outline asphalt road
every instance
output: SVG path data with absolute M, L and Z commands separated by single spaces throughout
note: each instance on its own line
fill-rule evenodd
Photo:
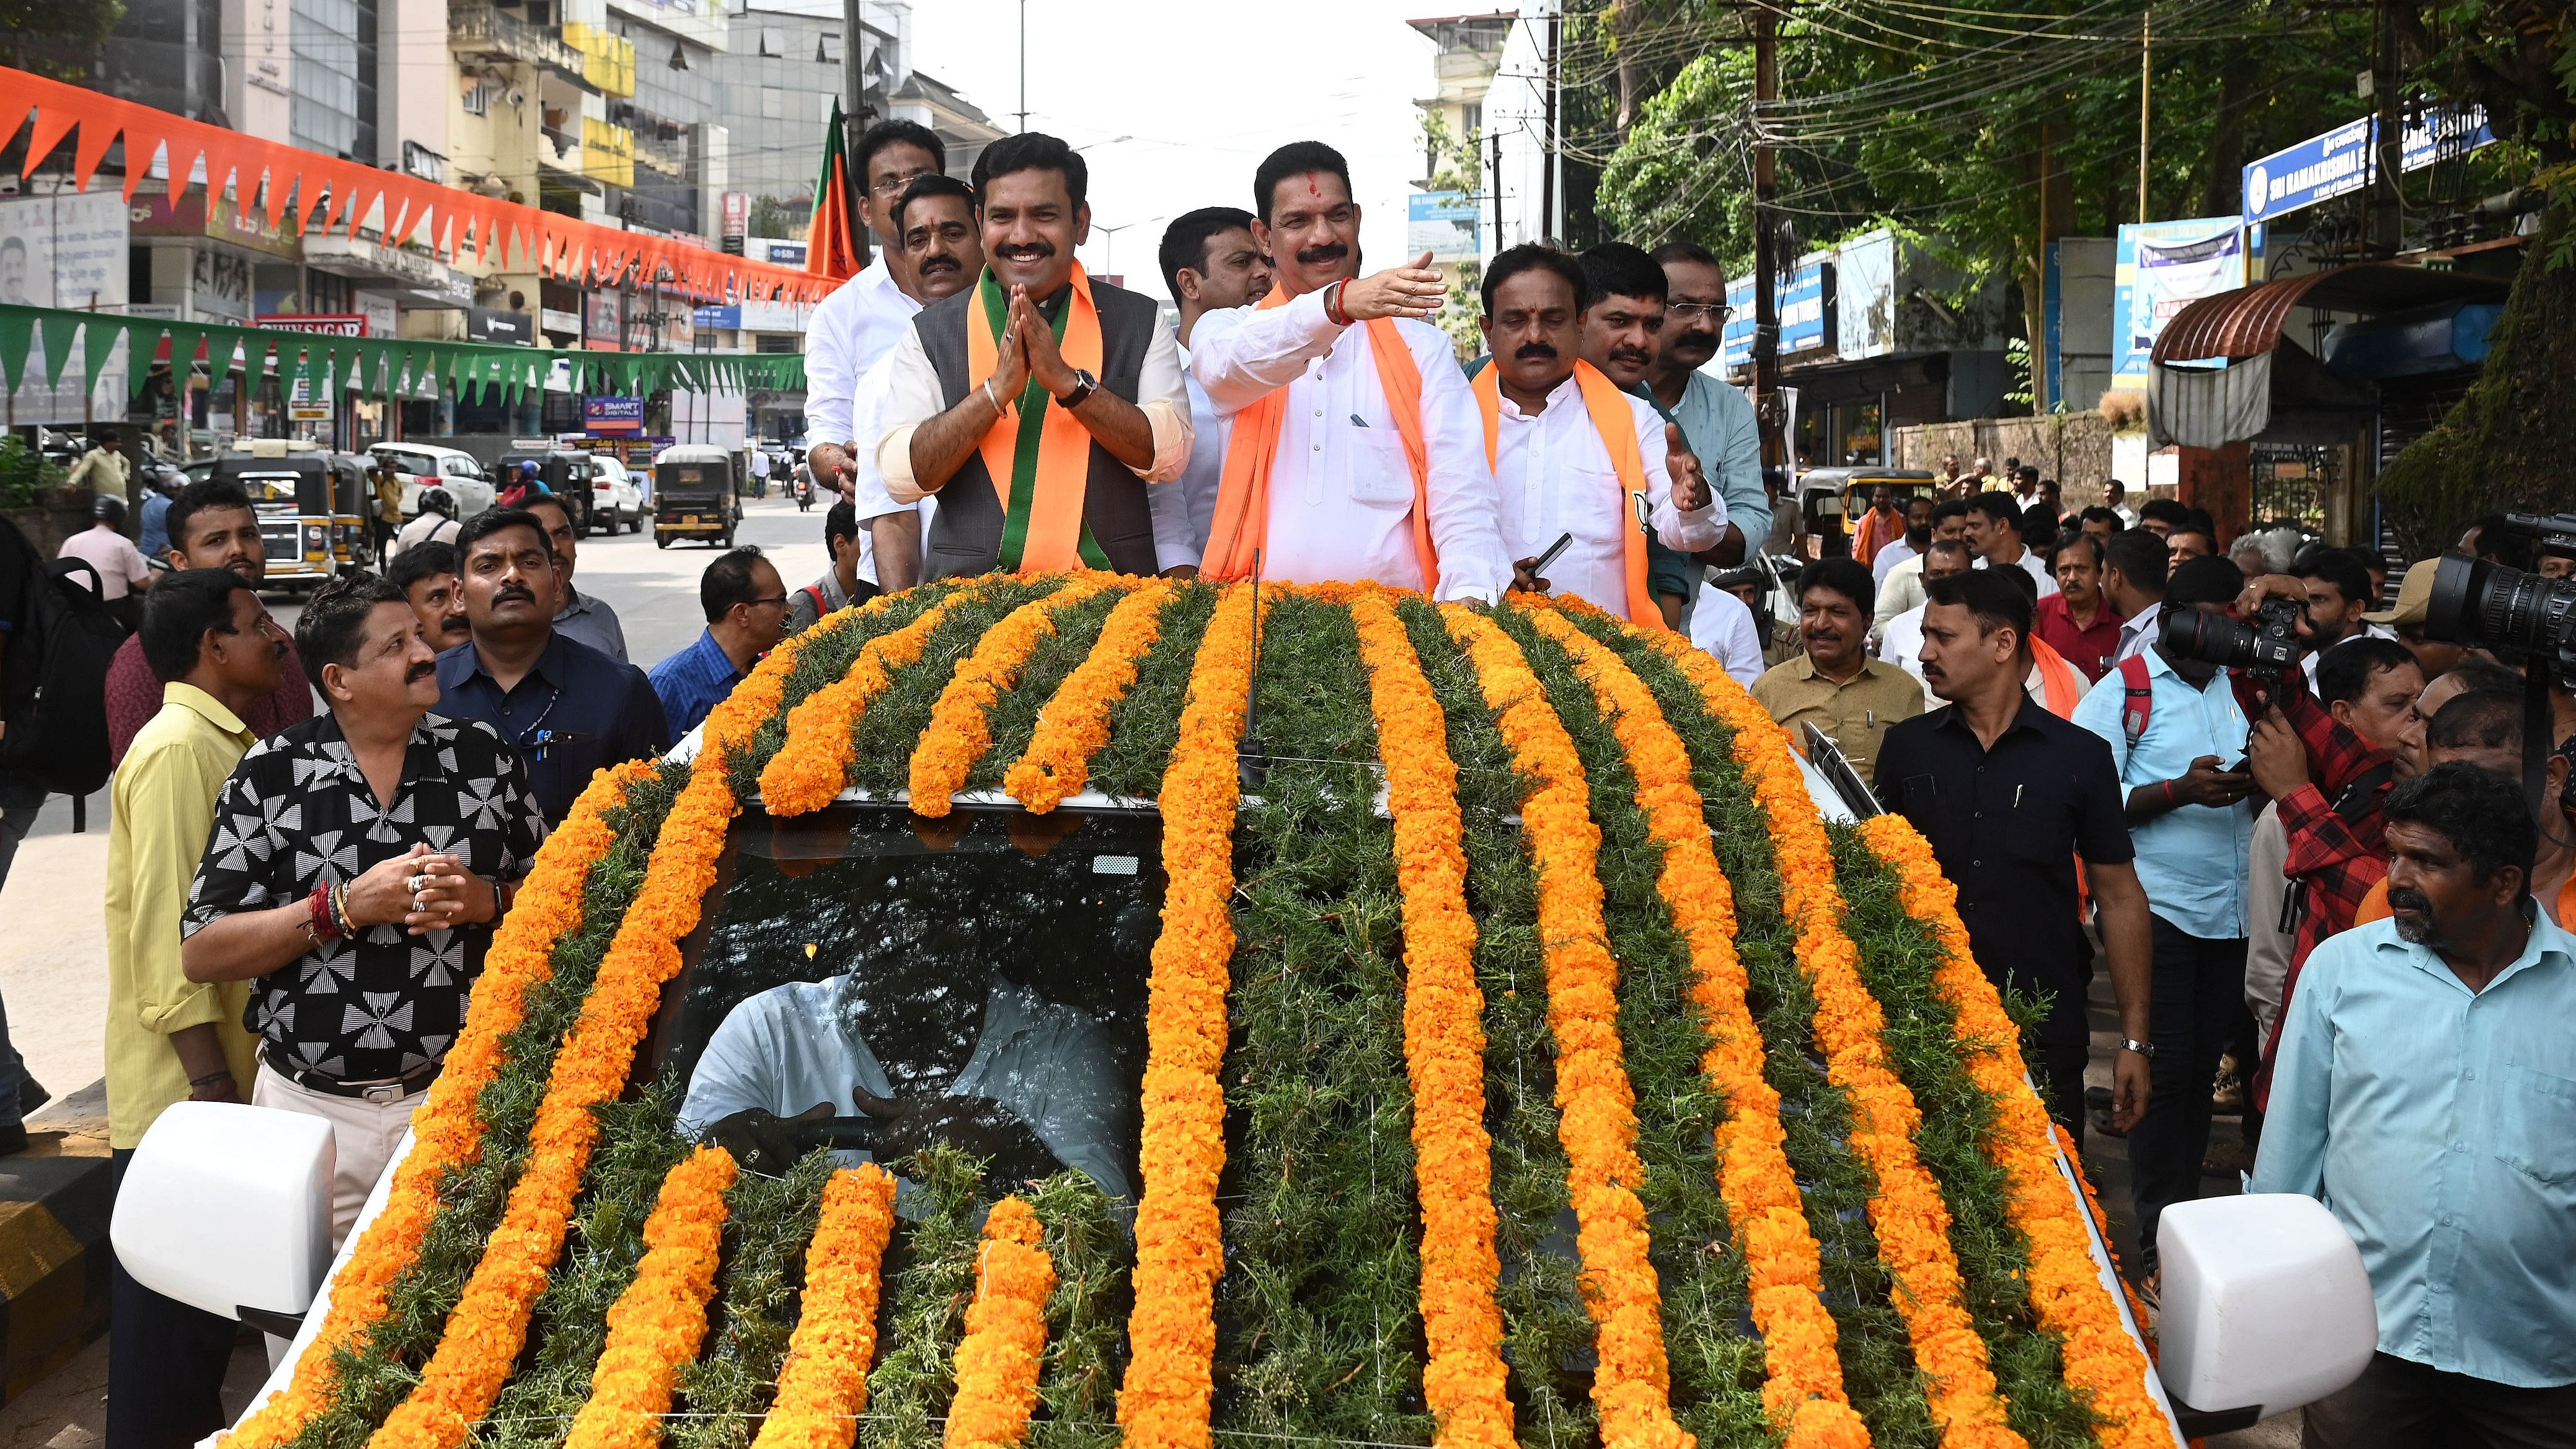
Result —
M 74 833 L 72 801 L 55 796 L 22 847 L 0 896 L 0 1005 L 6 1006 L 9 1036 L 39 1081 L 63 1094 L 102 1076 L 105 1000 L 103 892 L 107 857 L 109 793 L 104 789 L 88 799 L 86 832 Z M 579 544 L 575 582 L 618 611 L 632 662 L 646 668 L 692 643 L 704 625 L 696 583 L 717 550 L 697 543 L 657 549 L 648 530 L 640 534 L 594 535 Z M 768 499 L 747 499 L 737 542 L 759 546 L 772 557 L 790 590 L 813 581 L 829 564 L 822 545 L 823 503 L 807 514 L 774 493 Z M 283 594 L 268 597 L 272 612 L 290 628 L 299 609 Z

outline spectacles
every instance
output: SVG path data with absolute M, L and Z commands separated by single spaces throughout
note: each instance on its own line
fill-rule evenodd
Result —
M 789 596 L 783 594 L 778 596 L 757 597 L 744 601 L 749 605 L 755 607 L 769 606 L 786 607 L 789 602 Z
M 891 198 L 899 196 L 912 182 L 932 173 L 925 169 L 900 176 L 886 178 L 874 183 L 870 189 L 874 195 Z
M 1665 307 L 1667 316 L 1686 322 L 1697 316 L 1704 316 L 1709 320 L 1722 322 L 1732 311 L 1726 304 L 1717 303 L 1668 302 Z

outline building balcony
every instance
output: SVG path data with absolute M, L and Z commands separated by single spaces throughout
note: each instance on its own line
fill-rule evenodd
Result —
M 554 29 L 531 24 L 485 3 L 457 0 L 448 7 L 451 52 L 463 56 L 510 59 L 547 68 L 575 78 L 584 75 L 586 56 Z

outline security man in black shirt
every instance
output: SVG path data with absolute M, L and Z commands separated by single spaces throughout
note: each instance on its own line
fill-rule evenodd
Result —
M 1921 659 L 1926 684 L 1946 706 L 1896 724 L 1884 735 L 1874 786 L 1887 809 L 1905 816 L 1926 836 L 1945 876 L 1957 885 L 1960 911 L 1977 963 L 1997 985 L 2050 1001 L 2039 1031 L 2041 1061 L 2033 1062 L 2055 1119 L 2081 1143 L 2089 1036 L 2085 1009 L 2092 955 L 2082 926 L 2081 893 L 2087 884 L 2096 904 L 2124 1038 L 2114 1061 L 2113 1127 L 2123 1132 L 2142 1114 L 2148 1092 L 2151 939 L 2148 902 L 2135 874 L 2120 785 L 2108 747 L 2100 737 L 2051 714 L 2025 692 L 2033 609 L 2028 590 L 1992 571 L 1972 571 L 1927 583 Z

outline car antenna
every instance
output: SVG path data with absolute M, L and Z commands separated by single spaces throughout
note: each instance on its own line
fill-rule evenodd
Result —
M 1252 575 L 1252 637 L 1250 674 L 1247 689 L 1245 727 L 1238 751 L 1239 788 L 1246 793 L 1256 793 L 1264 787 L 1269 761 L 1259 742 L 1257 727 L 1257 705 L 1262 627 L 1259 594 L 1263 564 L 1263 551 L 1256 547 Z

